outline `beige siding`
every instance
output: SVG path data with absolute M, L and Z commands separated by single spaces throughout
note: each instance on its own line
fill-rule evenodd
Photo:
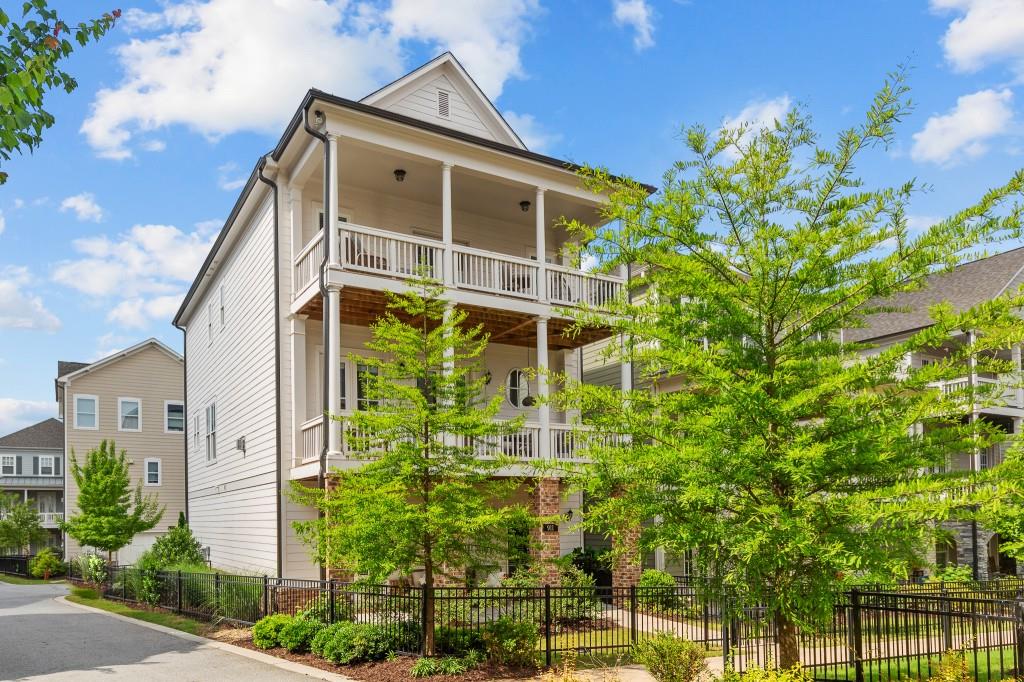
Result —
M 200 430 L 198 442 L 189 437 L 189 489 L 190 523 L 198 539 L 211 549 L 211 562 L 221 568 L 276 574 L 278 538 L 275 421 L 275 374 L 272 204 L 268 195 L 264 197 L 224 262 L 212 278 L 186 327 L 186 347 L 190 436 L 198 415 Z M 216 461 L 208 463 L 205 450 L 206 406 L 217 404 Z M 220 323 L 219 301 L 222 286 L 225 300 L 225 324 Z M 245 452 L 236 448 L 237 440 L 245 437 Z M 212 340 L 206 322 L 213 315 Z
M 153 494 L 166 509 L 163 518 L 156 528 L 140 537 L 118 554 L 121 561 L 130 561 L 169 526 L 176 523 L 179 513 L 185 510 L 185 468 L 184 435 L 180 433 L 165 433 L 164 402 L 184 400 L 183 371 L 182 363 L 154 346 L 149 346 L 129 356 L 118 359 L 72 379 L 65 388 L 66 444 L 68 459 L 73 453 L 82 463 L 88 451 L 97 447 L 103 439 L 115 441 L 118 450 L 127 451 L 133 486 L 144 479 L 144 461 L 149 458 L 159 458 L 161 462 L 161 486 L 143 486 L 144 494 Z M 75 429 L 74 412 L 74 397 L 77 393 L 98 396 L 98 430 Z M 118 397 L 141 399 L 141 432 L 130 432 L 118 430 Z M 77 513 L 78 489 L 70 473 L 66 478 L 65 506 L 68 514 Z M 73 539 L 67 538 L 67 554 L 72 557 L 82 550 Z

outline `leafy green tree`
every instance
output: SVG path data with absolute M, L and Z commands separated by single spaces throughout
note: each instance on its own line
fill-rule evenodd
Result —
M 205 556 L 203 555 L 201 543 L 194 537 L 182 511 L 179 515 L 177 524 L 169 528 L 168 532 L 157 539 L 147 553 L 151 555 L 158 566 L 162 568 L 177 565 L 198 565 L 205 564 Z
M 125 449 L 117 453 L 115 442 L 103 440 L 98 448 L 88 451 L 84 465 L 80 465 L 72 452 L 70 472 L 78 488 L 77 506 L 79 511 L 61 523 L 61 529 L 82 545 L 108 551 L 108 562 L 112 560 L 112 553 L 130 543 L 135 535 L 155 527 L 165 513 L 153 495 L 143 496 L 141 479 L 132 492 Z
M 601 430 L 628 435 L 623 446 L 591 449 L 595 465 L 579 471 L 579 485 L 593 502 L 585 522 L 597 529 L 643 526 L 640 544 L 679 553 L 696 547 L 695 562 L 714 590 L 728 588 L 748 603 L 764 603 L 779 632 L 780 664 L 786 668 L 799 660 L 798 631 L 829 618 L 834 592 L 852 577 L 903 578 L 909 561 L 920 556 L 934 523 L 955 513 L 964 481 L 920 473 L 944 464 L 948 455 L 993 443 L 999 436 L 984 424 L 961 419 L 971 404 L 993 404 L 1005 386 L 940 393 L 931 383 L 964 376 L 971 360 L 983 371 L 1009 372 L 1012 368 L 992 354 L 1024 339 L 1024 324 L 1014 311 L 1024 303 L 1017 291 L 969 310 L 940 305 L 930 309 L 933 325 L 887 347 L 851 342 L 843 331 L 864 326 L 868 315 L 892 309 L 886 297 L 922 287 L 931 275 L 951 269 L 980 250 L 1020 236 L 1024 172 L 985 194 L 979 202 L 916 234 L 908 224 L 908 203 L 920 189 L 915 182 L 874 189 L 854 173 L 866 153 L 885 149 L 894 138 L 894 126 L 910 112 L 904 75 L 896 72 L 876 95 L 862 124 L 841 132 L 833 146 L 821 145 L 808 116 L 798 108 L 767 129 L 740 128 L 713 132 L 696 125 L 683 134 L 690 157 L 672 166 L 658 195 L 596 169 L 583 172 L 590 188 L 610 194 L 606 227 L 567 224 L 606 268 L 640 264 L 630 285 L 635 299 L 614 302 L 611 312 L 582 311 L 577 324 L 610 326 L 631 342 L 609 346 L 610 357 L 635 362 L 637 391 L 568 384 L 562 397 Z M 944 359 L 919 369 L 908 365 L 910 354 L 942 346 L 950 351 Z M 679 380 L 680 391 L 647 390 L 668 377 Z M 973 343 L 957 343 L 959 330 L 975 330 Z
M 32 502 L 25 502 L 18 496 L 14 495 L 0 494 L 0 548 L 7 548 L 19 552 L 28 553 L 33 543 L 41 542 L 46 539 L 47 533 L 41 525 L 38 511 Z
M 501 396 L 484 397 L 485 377 L 479 362 L 488 341 L 479 327 L 466 328 L 466 314 L 440 298 L 440 289 L 425 281 L 405 294 L 389 294 L 389 308 L 372 326 L 372 338 L 366 346 L 374 355 L 352 356 L 353 363 L 362 368 L 358 379 L 365 399 L 360 410 L 349 416 L 333 417 L 342 423 L 349 451 L 363 463 L 357 467 L 332 471 L 326 491 L 293 485 L 294 499 L 321 509 L 321 519 L 294 524 L 301 537 L 314 548 L 314 556 L 322 565 L 344 568 L 379 580 L 396 570 L 406 574 L 423 569 L 425 586 L 434 587 L 436 575 L 497 562 L 508 550 L 508 527 L 529 517 L 526 508 L 505 501 L 519 481 L 495 478 L 510 461 L 500 453 L 500 438 L 520 426 L 520 421 L 497 422 Z M 433 651 L 433 596 L 426 600 L 426 651 Z
M 43 108 L 45 94 L 51 89 L 60 88 L 69 93 L 77 88 L 77 81 L 61 67 L 61 61 L 69 57 L 76 48 L 67 37 L 73 36 L 79 47 L 98 40 L 112 28 L 122 12 L 118 10 L 103 14 L 100 18 L 70 26 L 60 18 L 57 11 L 49 8 L 47 0 L 31 0 L 23 3 L 21 21 L 15 21 L 0 8 L 0 30 L 4 31 L 0 44 L 0 159 L 9 160 L 12 154 L 26 148 L 31 151 L 41 143 L 43 131 L 53 125 L 54 117 Z M 0 171 L 0 185 L 7 181 L 7 173 Z

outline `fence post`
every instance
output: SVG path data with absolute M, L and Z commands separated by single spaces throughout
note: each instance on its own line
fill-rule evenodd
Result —
M 176 579 L 176 612 L 181 613 L 183 605 L 183 598 L 182 594 L 183 590 L 182 574 L 181 570 L 178 569 Z
M 855 682 L 864 682 L 863 657 L 863 639 L 861 616 L 860 591 L 854 587 L 850 592 L 852 627 L 854 660 L 855 672 Z
M 215 594 L 214 607 L 215 613 L 220 607 L 220 575 L 218 571 L 215 575 Z
M 1015 665 L 1015 669 L 1019 678 L 1024 667 L 1024 600 L 1018 599 L 1015 603 Z
M 630 629 L 631 643 L 636 644 L 638 638 L 637 629 L 637 592 L 636 585 L 634 584 L 629 586 L 630 608 Z
M 263 577 L 263 616 L 269 615 L 269 579 L 268 575 L 264 574 Z
M 328 582 L 328 622 L 332 624 L 335 622 L 335 607 L 336 603 L 335 586 L 335 582 L 332 577 Z
M 723 669 L 727 669 L 730 663 L 730 646 L 728 608 L 727 599 L 723 593 L 719 604 L 721 625 L 721 634 L 723 653 Z
M 430 589 L 425 583 L 421 590 L 421 654 L 426 656 L 426 635 L 428 628 L 428 615 L 427 611 L 428 591 Z
M 122 600 L 126 602 L 127 600 L 127 581 L 124 570 L 121 570 L 122 594 Z
M 943 614 L 942 621 L 944 641 L 944 651 L 948 651 L 953 648 L 952 625 L 952 611 L 950 599 L 943 589 L 942 600 L 943 598 Z
M 545 584 L 544 589 L 544 621 L 545 643 L 545 662 L 546 666 L 550 667 L 552 663 L 551 638 L 551 624 L 552 620 L 551 605 L 551 588 L 549 584 Z

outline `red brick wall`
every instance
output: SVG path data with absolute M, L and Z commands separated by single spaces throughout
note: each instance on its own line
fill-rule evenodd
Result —
M 559 581 L 559 576 L 557 568 L 553 562 L 561 556 L 559 531 L 544 531 L 542 527 L 536 526 L 531 532 L 534 547 L 531 551 L 538 560 L 543 584 L 557 585 Z M 554 478 L 541 478 L 536 480 L 532 501 L 533 513 L 539 517 L 556 517 L 554 523 L 558 523 L 558 516 L 560 512 L 561 494 L 561 480 Z

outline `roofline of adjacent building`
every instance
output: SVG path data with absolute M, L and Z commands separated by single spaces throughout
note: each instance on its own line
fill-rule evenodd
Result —
M 65 384 L 79 376 L 93 372 L 112 363 L 134 354 L 150 346 L 160 349 L 179 362 L 183 362 L 183 357 L 165 344 L 155 338 L 149 338 L 130 347 L 117 352 L 90 364 L 78 370 L 56 378 L 57 384 Z

